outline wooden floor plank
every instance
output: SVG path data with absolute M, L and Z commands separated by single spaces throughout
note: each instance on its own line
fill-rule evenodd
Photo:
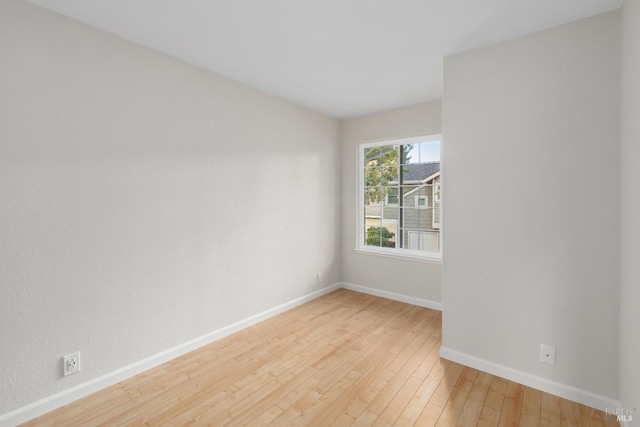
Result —
M 457 425 L 461 427 L 468 426 L 472 426 L 477 424 L 484 405 L 485 399 L 489 390 L 490 384 L 493 377 L 489 374 L 481 372 L 477 372 L 476 378 L 474 383 L 463 407 L 462 412 L 458 420 Z
M 614 416 L 606 416 L 603 412 L 484 373 L 440 358 L 441 334 L 441 312 L 342 289 L 314 300 L 170 361 L 162 365 L 23 424 L 27 426 L 150 426 L 218 425 L 279 426 L 299 425 L 312 426 L 499 426 L 618 426 Z
M 406 406 L 409 401 L 421 385 L 421 381 L 417 378 L 411 376 L 402 386 L 398 392 L 381 413 L 375 425 L 394 425 L 396 421 Z
M 552 395 L 548 393 L 542 392 L 541 397 L 541 401 L 540 424 L 541 427 L 552 427 L 560 425 L 560 398 L 556 396 Z
M 468 399 L 469 394 L 474 384 L 475 378 L 480 371 L 471 368 L 465 367 L 454 388 L 437 422 L 436 426 L 448 427 L 457 425 L 458 420 Z
M 487 406 L 484 406 L 480 415 L 477 426 L 480 427 L 495 427 L 498 425 L 500 418 L 500 412 Z
M 442 413 L 443 408 L 430 402 L 425 406 L 414 426 L 427 427 L 437 426 L 436 425 Z
M 560 403 L 560 419 L 562 427 L 576 427 L 580 426 L 580 421 L 579 404 L 574 402 L 569 401 L 561 398 Z
M 502 407 L 500 419 L 498 423 L 499 427 L 507 427 L 518 426 L 519 424 L 522 402 L 525 387 L 519 384 L 509 381 L 505 392 L 505 396 Z
M 507 389 L 508 381 L 498 377 L 492 377 L 492 378 L 484 405 L 489 408 L 499 412 L 501 411 L 505 395 Z
M 465 367 L 456 363 L 452 363 L 450 367 L 440 381 L 429 402 L 430 403 L 443 409 L 447 402 L 450 398 L 460 377 Z
M 541 400 L 541 392 L 531 388 L 526 388 L 524 392 L 523 400 L 521 409 L 520 426 L 525 427 L 540 426 Z
M 399 417 L 399 423 L 402 425 L 414 425 L 429 402 L 434 393 L 449 367 L 452 365 L 450 361 L 442 360 L 436 364 L 422 383 L 412 398 L 407 404 Z

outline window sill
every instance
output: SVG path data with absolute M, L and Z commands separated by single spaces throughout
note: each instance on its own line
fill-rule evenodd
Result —
M 423 262 L 438 264 L 442 264 L 442 258 L 441 254 L 429 253 L 428 255 L 424 255 L 416 251 L 409 251 L 400 253 L 396 250 L 372 249 L 355 248 L 354 251 L 361 254 L 372 255 L 405 260 Z

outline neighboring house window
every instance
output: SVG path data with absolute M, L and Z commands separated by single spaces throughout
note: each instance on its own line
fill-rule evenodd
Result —
M 441 188 L 439 180 L 434 183 L 432 188 L 433 190 L 433 196 L 432 194 L 434 208 L 432 211 L 432 217 L 433 227 L 439 229 L 440 227 L 440 198 Z
M 440 200 L 441 196 L 440 175 L 440 135 L 431 135 L 378 142 L 359 144 L 359 182 L 358 249 L 364 251 L 412 257 L 440 259 Z
M 425 209 L 429 208 L 428 200 L 428 196 L 415 196 L 414 208 L 417 209 Z
M 386 195 L 385 200 L 385 205 L 389 205 L 393 206 L 398 205 L 398 199 L 399 189 L 394 187 L 390 187 Z

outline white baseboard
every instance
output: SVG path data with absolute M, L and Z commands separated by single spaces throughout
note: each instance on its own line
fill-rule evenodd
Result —
M 620 402 L 614 399 L 564 384 L 559 383 L 539 377 L 483 359 L 442 346 L 440 349 L 440 356 L 445 359 L 521 384 L 591 407 L 602 410 L 611 409 L 620 407 Z
M 291 309 L 340 288 L 341 284 L 337 283 L 265 311 L 209 333 L 122 368 L 73 387 L 0 416 L 0 427 L 12 427 L 30 420 L 105 388 L 132 377 L 203 346 L 262 321 Z
M 415 297 L 403 295 L 368 287 L 345 282 L 341 282 L 341 287 L 345 289 L 368 294 L 414 305 L 432 309 L 442 311 L 442 303 Z

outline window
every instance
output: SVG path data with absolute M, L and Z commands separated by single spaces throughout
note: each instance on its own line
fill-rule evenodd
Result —
M 415 200 L 414 207 L 416 209 L 425 209 L 429 208 L 428 203 L 428 197 L 426 196 L 415 196 Z
M 359 144 L 359 179 L 358 250 L 399 256 L 440 259 L 440 206 L 441 190 L 440 167 L 440 134 L 387 141 Z
M 432 199 L 433 197 L 433 205 L 434 209 L 432 210 L 433 220 L 432 218 L 433 223 L 433 227 L 439 229 L 440 227 L 440 194 L 441 190 L 440 185 L 440 181 L 434 183 L 432 188 L 433 192 Z
M 398 205 L 398 188 L 390 187 L 388 192 L 386 195 L 385 200 L 385 204 L 387 205 L 391 205 L 395 206 Z

